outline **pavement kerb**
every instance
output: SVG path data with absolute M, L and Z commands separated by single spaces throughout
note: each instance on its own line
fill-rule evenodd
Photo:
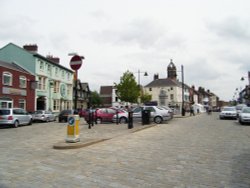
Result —
M 89 146 L 97 143 L 105 141 L 110 139 L 112 138 L 108 138 L 106 139 L 94 139 L 80 140 L 79 142 L 73 143 L 69 143 L 65 141 L 62 141 L 55 144 L 53 146 L 54 149 L 76 149 Z
M 78 149 L 84 147 L 85 147 L 102 142 L 106 141 L 119 136 L 123 136 L 122 135 L 118 135 L 111 138 L 107 138 L 103 139 L 104 138 L 96 139 L 80 139 L 80 141 L 78 142 L 72 142 L 72 143 L 64 141 L 61 141 L 53 145 L 53 149 L 61 150 L 70 149 Z M 155 126 L 158 124 L 153 124 L 151 125 L 144 125 L 140 127 L 135 127 L 132 129 L 130 129 L 129 133 L 135 133 Z M 125 134 L 127 134 L 126 132 Z

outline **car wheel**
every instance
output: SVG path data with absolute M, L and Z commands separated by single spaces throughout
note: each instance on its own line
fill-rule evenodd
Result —
M 242 119 L 239 119 L 239 123 L 242 125 L 244 125 L 244 123 L 240 120 Z
M 31 118 L 28 124 L 28 125 L 32 125 L 33 120 Z
M 14 128 L 18 128 L 19 124 L 20 123 L 16 120 L 14 123 Z
M 127 123 L 127 119 L 125 117 L 121 117 L 119 121 L 122 125 L 123 124 Z
M 101 118 L 97 118 L 96 121 L 97 124 L 101 124 L 102 123 L 102 119 Z
M 158 124 L 162 123 L 162 118 L 160 116 L 156 116 L 154 119 L 154 121 L 157 125 Z

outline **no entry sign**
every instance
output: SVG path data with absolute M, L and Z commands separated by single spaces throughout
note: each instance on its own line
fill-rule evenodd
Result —
M 84 58 L 77 55 L 75 55 L 71 58 L 70 63 L 70 65 L 73 70 L 77 70 L 81 67 L 82 63 L 82 59 Z

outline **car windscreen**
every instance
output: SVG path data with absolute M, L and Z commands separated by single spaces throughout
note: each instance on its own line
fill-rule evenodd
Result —
M 224 108 L 223 111 L 235 111 L 235 108 Z
M 43 114 L 43 111 L 35 111 L 35 114 Z
M 243 108 L 242 112 L 245 113 L 250 113 L 250 108 Z
M 0 115 L 9 115 L 10 114 L 10 110 L 0 110 Z

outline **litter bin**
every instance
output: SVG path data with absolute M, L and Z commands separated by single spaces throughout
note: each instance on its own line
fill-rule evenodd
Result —
M 134 112 L 130 111 L 128 113 L 128 129 L 132 129 L 133 127 L 133 113 Z
M 79 124 L 80 120 L 79 115 L 70 115 L 68 116 L 68 120 L 67 133 L 66 142 L 70 142 L 72 143 L 79 142 L 80 140 L 79 133 L 80 135 Z
M 150 110 L 142 110 L 142 125 L 149 125 L 150 123 Z

